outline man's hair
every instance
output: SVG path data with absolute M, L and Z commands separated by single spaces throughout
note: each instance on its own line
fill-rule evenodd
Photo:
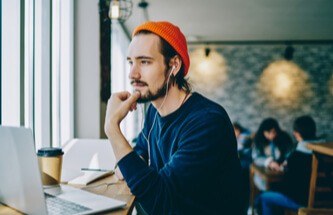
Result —
M 173 57 L 178 56 L 182 59 L 180 56 L 176 51 L 168 42 L 158 35 L 157 35 L 160 39 L 160 51 L 163 56 L 164 56 L 164 62 L 166 66 L 166 71 L 170 71 L 171 66 L 169 65 L 170 61 Z M 191 90 L 191 86 L 187 79 L 184 76 L 184 64 L 182 63 L 180 70 L 176 75 L 176 76 L 171 75 L 171 76 L 170 80 L 172 84 L 176 83 L 179 89 L 183 89 L 188 94 Z M 135 35 L 144 34 L 154 34 L 154 33 L 147 30 L 142 30 L 135 34 Z
M 316 139 L 316 126 L 315 122 L 312 117 L 308 115 L 303 115 L 305 116 L 301 116 L 295 119 L 293 126 L 293 130 L 299 133 L 304 140 L 312 140 Z

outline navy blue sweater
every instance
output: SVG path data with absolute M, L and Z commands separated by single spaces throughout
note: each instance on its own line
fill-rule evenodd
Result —
M 120 160 L 118 164 L 129 187 L 148 214 L 240 214 L 241 202 L 240 164 L 237 154 L 237 144 L 232 125 L 226 111 L 219 105 L 205 98 L 197 93 L 193 93 L 191 97 L 176 111 L 164 117 L 157 114 L 156 121 L 152 129 L 156 110 L 151 104 L 148 109 L 144 127 L 138 138 L 137 144 L 134 151 L 130 153 Z M 151 167 L 141 157 L 148 161 L 147 141 L 143 138 L 142 131 L 147 138 L 151 127 L 150 144 Z

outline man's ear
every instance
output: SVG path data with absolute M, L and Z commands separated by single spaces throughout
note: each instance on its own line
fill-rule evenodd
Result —
M 172 68 L 172 72 L 173 76 L 176 76 L 180 70 L 182 65 L 182 61 L 180 57 L 180 56 L 177 55 L 175 56 L 170 60 L 170 64 L 168 65 Z

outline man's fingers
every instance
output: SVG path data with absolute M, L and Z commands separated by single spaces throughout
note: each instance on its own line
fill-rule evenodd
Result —
M 142 94 L 138 91 L 134 91 L 132 94 L 132 97 L 135 97 L 135 101 L 139 99 L 141 95 Z
M 130 97 L 131 95 L 129 92 L 125 91 L 117 93 L 117 97 L 121 100 L 124 101 Z
M 136 101 L 139 99 L 141 94 L 139 93 L 141 92 L 136 91 L 131 95 L 130 95 L 128 99 L 125 101 L 128 108 L 128 109 L 132 109 L 133 105 L 135 106 Z
M 127 100 L 132 103 L 136 101 L 140 96 L 141 95 L 139 91 L 136 91 L 131 94 L 129 92 L 125 91 L 117 93 L 117 95 L 116 95 L 119 99 L 123 101 Z

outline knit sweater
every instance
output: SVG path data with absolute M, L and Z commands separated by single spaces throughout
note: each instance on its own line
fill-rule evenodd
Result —
M 130 189 L 146 212 L 150 214 L 240 214 L 242 201 L 240 164 L 237 154 L 237 144 L 232 125 L 226 111 L 219 105 L 194 92 L 191 97 L 176 111 L 162 118 L 151 104 L 148 109 L 143 130 L 139 135 L 135 150 L 124 157 L 117 163 Z M 143 135 L 147 137 L 151 129 L 151 134 L 149 139 L 151 166 L 147 165 L 148 156 L 147 143 Z M 156 115 L 156 123 L 153 122 Z

